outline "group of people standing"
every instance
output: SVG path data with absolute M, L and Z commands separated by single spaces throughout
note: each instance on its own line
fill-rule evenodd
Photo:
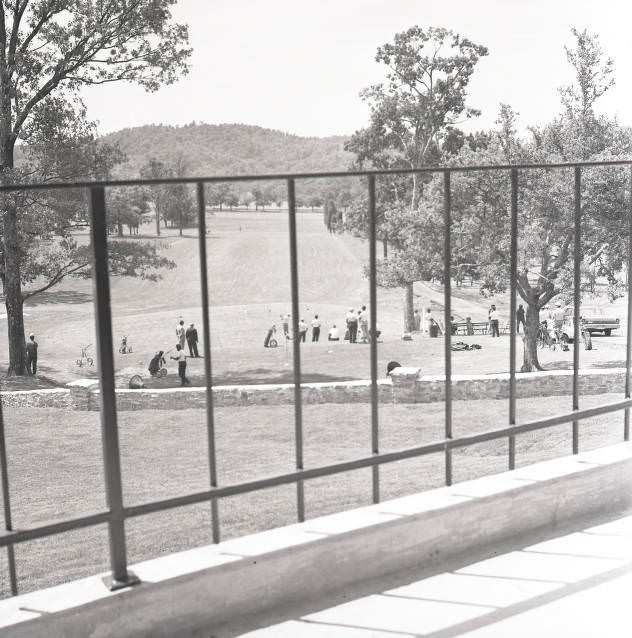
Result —
M 198 349 L 197 345 L 199 340 L 197 330 L 194 325 L 194 323 L 190 323 L 188 328 L 185 329 L 185 323 L 181 319 L 176 327 L 176 336 L 178 341 L 176 345 L 176 355 L 169 358 L 178 362 L 178 373 L 181 379 L 181 386 L 190 384 L 190 380 L 186 376 L 187 359 L 184 348 L 186 340 L 189 349 L 190 357 L 195 358 L 199 357 Z
M 349 332 L 349 343 L 357 343 L 359 338 L 361 343 L 369 343 L 369 316 L 365 305 L 356 311 L 351 307 L 345 317 L 347 328 Z
M 346 328 L 344 339 L 348 339 L 351 344 L 356 342 L 369 343 L 369 317 L 367 309 L 364 305 L 357 312 L 351 307 L 347 313 L 345 319 Z M 302 317 L 298 323 L 298 341 L 306 343 L 309 329 L 311 324 L 311 343 L 319 342 L 321 333 L 322 323 L 319 314 L 315 314 L 309 325 Z M 291 316 L 289 313 L 280 315 L 280 321 L 283 333 L 283 337 L 287 340 L 291 339 L 290 332 Z M 327 333 L 327 341 L 341 341 L 339 329 L 334 323 Z M 271 339 L 276 332 L 276 324 L 268 330 L 264 343 L 264 347 L 268 347 Z

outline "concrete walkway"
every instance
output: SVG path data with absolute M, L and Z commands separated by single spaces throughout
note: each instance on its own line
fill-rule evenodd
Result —
M 629 603 L 632 590 L 632 512 L 604 524 L 587 526 L 568 534 L 512 550 L 477 562 L 456 564 L 446 571 L 418 579 L 413 576 L 403 585 L 373 588 L 340 604 L 324 607 L 314 603 L 310 613 L 287 613 L 253 631 L 234 629 L 212 635 L 220 637 L 241 635 L 253 638 L 401 638 L 417 636 L 436 638 L 466 637 L 473 638 L 532 638 L 536 637 L 614 638 L 631 636 Z

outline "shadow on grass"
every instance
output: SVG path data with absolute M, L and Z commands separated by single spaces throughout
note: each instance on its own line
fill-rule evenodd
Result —
M 47 304 L 78 304 L 87 303 L 92 301 L 92 295 L 84 292 L 63 290 L 49 291 L 42 292 L 26 300 L 24 305 L 29 307 Z
M 213 375 L 213 386 L 242 385 L 289 384 L 294 383 L 293 370 L 281 371 L 264 368 L 258 368 L 235 372 L 225 372 Z M 147 388 L 171 388 L 180 386 L 180 380 L 175 370 L 170 369 L 167 377 L 155 378 L 148 376 L 142 378 Z M 301 377 L 301 383 L 330 382 L 339 382 L 359 380 L 359 377 L 347 376 L 337 376 L 329 374 L 315 373 L 303 373 Z M 203 375 L 187 375 L 193 386 L 205 386 L 205 380 Z
M 34 390 L 57 388 L 64 385 L 47 376 L 42 374 L 38 371 L 37 376 L 2 376 L 0 379 L 0 390 L 5 391 Z

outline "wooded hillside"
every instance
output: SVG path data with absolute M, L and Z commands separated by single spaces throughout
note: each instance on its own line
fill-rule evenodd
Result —
M 127 157 L 127 161 L 116 168 L 115 176 L 123 178 L 138 177 L 141 168 L 151 159 L 155 159 L 167 165 L 174 165 L 183 158 L 187 176 L 202 176 L 293 172 L 348 171 L 354 156 L 343 149 L 347 137 L 339 136 L 322 138 L 298 136 L 256 126 L 237 124 L 191 124 L 183 126 L 150 125 L 124 129 L 107 135 L 102 138 L 105 142 L 118 145 Z M 314 181 L 301 181 L 296 193 L 304 203 L 339 192 L 343 187 L 341 180 L 318 180 Z M 235 184 L 234 189 L 240 195 L 255 188 L 255 184 Z M 273 186 L 280 192 L 285 188 L 281 182 Z M 350 179 L 347 188 L 353 186 Z M 273 185 L 260 184 L 265 188 Z

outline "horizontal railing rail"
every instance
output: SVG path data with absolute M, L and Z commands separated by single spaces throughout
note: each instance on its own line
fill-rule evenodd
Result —
M 93 254 L 93 277 L 101 406 L 100 410 L 107 509 L 86 516 L 41 524 L 24 529 L 13 529 L 4 418 L 0 402 L 0 462 L 5 530 L 0 535 L 0 547 L 6 547 L 11 591 L 15 595 L 18 589 L 14 550 L 15 544 L 102 524 L 108 525 L 112 589 L 137 583 L 127 566 L 125 522 L 129 518 L 210 501 L 212 537 L 214 543 L 220 542 L 219 501 L 223 498 L 294 483 L 297 490 L 297 521 L 305 521 L 304 481 L 370 467 L 372 471 L 372 502 L 380 501 L 380 465 L 437 453 L 444 454 L 446 486 L 452 483 L 452 450 L 504 438 L 509 440 L 508 468 L 515 469 L 515 438 L 519 435 L 568 423 L 572 423 L 572 453 L 579 452 L 579 420 L 624 410 L 623 440 L 629 440 L 629 412 L 631 407 L 632 323 L 632 277 L 628 281 L 628 309 L 624 400 L 584 409 L 579 409 L 579 323 L 575 323 L 573 357 L 572 412 L 520 424 L 516 423 L 516 284 L 518 250 L 519 172 L 535 169 L 574 169 L 573 247 L 574 311 L 578 317 L 581 255 L 581 170 L 596 167 L 629 167 L 630 194 L 627 210 L 629 219 L 628 272 L 632 272 L 632 160 L 436 167 L 338 172 L 269 174 L 31 184 L 0 184 L 0 192 L 80 188 L 89 190 L 90 231 Z M 377 327 L 376 180 L 380 175 L 438 173 L 443 174 L 444 274 L 444 325 L 450 325 L 451 281 L 451 173 L 490 170 L 509 171 L 511 194 L 509 406 L 508 425 L 455 438 L 452 431 L 452 400 L 451 331 L 445 330 L 445 426 L 443 440 L 386 452 L 379 449 L 377 339 L 370 338 L 371 404 L 370 454 L 349 460 L 308 468 L 304 468 L 300 349 L 298 339 L 299 293 L 296 216 L 296 180 L 306 179 L 363 177 L 367 179 L 368 234 L 369 244 L 370 334 L 375 336 Z M 162 185 L 167 184 L 189 184 L 196 185 L 205 367 L 206 413 L 209 471 L 209 489 L 135 505 L 125 505 L 123 501 L 115 391 L 107 245 L 105 189 L 109 187 Z M 287 184 L 293 341 L 295 436 L 295 471 L 222 486 L 218 485 L 213 396 L 212 356 L 207 265 L 205 184 L 223 182 L 273 181 L 284 180 Z

